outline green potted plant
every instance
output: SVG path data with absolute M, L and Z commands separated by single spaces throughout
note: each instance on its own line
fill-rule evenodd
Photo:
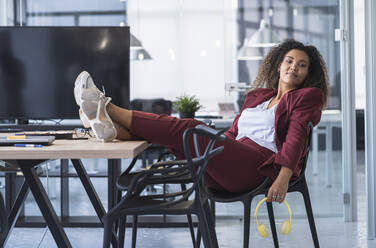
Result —
M 182 118 L 194 118 L 195 114 L 195 112 L 202 108 L 202 105 L 200 105 L 199 100 L 196 96 L 192 95 L 194 96 L 182 95 L 184 96 L 177 97 L 177 100 L 173 105 L 176 111 L 179 112 L 179 117 Z

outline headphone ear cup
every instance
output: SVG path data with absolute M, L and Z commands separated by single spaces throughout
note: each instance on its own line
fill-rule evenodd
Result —
M 266 226 L 263 224 L 259 224 L 257 227 L 259 233 L 261 237 L 265 238 L 268 237 L 268 232 Z
M 281 227 L 281 233 L 285 235 L 289 234 L 291 230 L 291 225 L 289 221 L 284 221 Z

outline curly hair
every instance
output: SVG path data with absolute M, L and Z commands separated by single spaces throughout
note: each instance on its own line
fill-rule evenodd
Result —
M 258 71 L 258 73 L 248 92 L 261 87 L 273 89 L 278 89 L 279 79 L 280 75 L 278 69 L 285 56 L 290 50 L 295 49 L 303 51 L 309 56 L 309 63 L 308 74 L 299 88 L 314 87 L 321 89 L 324 96 L 324 103 L 323 107 L 325 107 L 329 93 L 329 82 L 326 64 L 316 47 L 310 45 L 306 45 L 293 39 L 287 39 L 271 49 L 263 61 Z

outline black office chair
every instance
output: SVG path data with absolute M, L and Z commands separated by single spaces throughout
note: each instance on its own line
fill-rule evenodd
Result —
M 153 164 L 156 159 L 158 162 L 170 160 L 174 160 L 175 156 L 168 150 L 164 147 L 157 144 L 149 144 L 148 148 L 133 159 L 125 171 L 117 178 L 117 187 L 118 191 L 117 195 L 117 199 L 121 199 L 122 191 L 127 191 L 134 173 L 131 173 L 138 160 L 142 160 L 142 168 L 146 168 L 148 165 Z M 153 99 L 135 99 L 131 101 L 130 107 L 132 110 L 136 110 L 158 114 L 165 114 L 170 115 L 172 111 L 172 102 L 161 98 L 157 98 Z M 133 216 L 133 226 L 134 226 L 132 234 L 132 247 L 136 247 L 137 226 L 138 218 L 137 216 Z M 192 242 L 195 243 L 195 237 L 192 216 L 187 215 L 188 222 L 191 234 Z M 124 247 L 124 238 L 123 233 L 120 229 L 119 242 L 119 247 Z M 157 191 L 157 186 L 151 185 L 146 189 L 149 193 Z M 163 193 L 166 194 L 170 185 L 162 184 Z M 181 185 L 183 191 L 185 188 L 185 183 L 190 183 L 183 178 Z M 173 184 L 177 182 L 177 179 L 172 182 L 167 182 Z M 164 222 L 167 219 L 163 216 Z
M 261 194 L 267 195 L 271 183 L 268 177 L 260 186 L 248 192 L 236 193 L 225 191 L 219 191 L 206 187 L 206 191 L 210 200 L 211 210 L 215 217 L 215 202 L 227 203 L 239 201 L 243 203 L 244 208 L 243 247 L 248 248 L 249 244 L 251 207 L 251 203 L 254 197 Z M 317 248 L 319 247 L 319 243 L 314 220 L 310 198 L 307 184 L 305 176 L 305 171 L 308 157 L 312 134 L 313 125 L 310 122 L 307 129 L 308 139 L 304 156 L 302 157 L 303 165 L 299 176 L 296 180 L 290 181 L 289 185 L 288 192 L 300 192 L 303 196 L 314 245 Z M 271 202 L 267 202 L 268 215 L 273 237 L 274 245 L 275 247 L 279 247 L 272 204 Z M 200 232 L 197 233 L 197 247 L 200 247 Z
M 135 175 L 137 175 L 137 172 L 131 172 L 136 164 L 138 158 L 135 157 L 125 171 L 118 177 L 117 182 L 117 199 L 120 200 L 122 196 L 122 191 L 128 191 L 130 185 Z M 192 183 L 192 179 L 190 174 L 187 170 L 187 173 L 179 175 L 181 177 L 163 178 L 165 179 L 159 183 L 163 185 L 163 194 L 167 194 L 166 185 L 177 184 L 181 185 L 181 190 L 186 190 L 186 184 Z M 176 161 L 167 160 L 171 158 L 171 152 L 166 152 L 159 155 L 158 162 L 148 167 L 151 169 L 156 169 L 162 166 L 166 166 L 173 165 L 177 163 Z M 119 247 L 124 247 L 126 216 L 124 216 L 120 219 L 119 226 Z M 132 243 L 131 247 L 136 248 L 137 227 L 138 221 L 138 216 L 133 214 L 133 224 L 132 239 Z M 190 214 L 187 214 L 187 218 L 191 236 L 193 245 L 196 245 L 196 240 L 192 218 Z M 182 161 L 178 161 L 180 165 L 187 164 L 186 160 Z M 148 186 L 153 186 L 156 184 L 160 184 L 155 181 L 155 184 Z M 164 222 L 165 220 L 165 214 L 164 217 Z
M 155 165 L 150 169 L 140 171 L 133 174 L 129 174 L 128 178 L 131 178 L 127 192 L 116 206 L 109 210 L 103 219 L 104 227 L 104 236 L 103 247 L 109 247 L 114 222 L 120 218 L 121 222 L 119 232 L 125 232 L 125 221 L 124 216 L 131 215 L 135 216 L 148 214 L 157 215 L 163 214 L 174 215 L 185 215 L 196 214 L 198 218 L 199 227 L 203 235 L 204 244 L 206 248 L 218 247 L 217 239 L 207 198 L 204 189 L 204 176 L 209 160 L 222 151 L 223 147 L 214 148 L 216 141 L 223 141 L 225 138 L 222 131 L 216 131 L 204 125 L 199 125 L 185 131 L 183 137 L 183 143 L 186 160 L 161 162 Z M 165 194 L 145 195 L 141 194 L 148 185 L 159 184 L 179 180 L 180 184 L 182 177 L 187 177 L 188 182 L 193 182 L 187 188 L 177 192 Z M 206 147 L 204 153 L 195 148 L 196 157 L 192 157 L 191 144 L 191 137 L 193 137 L 193 143 L 197 148 L 197 135 L 201 135 L 210 138 L 210 141 Z M 194 195 L 193 200 L 188 199 Z

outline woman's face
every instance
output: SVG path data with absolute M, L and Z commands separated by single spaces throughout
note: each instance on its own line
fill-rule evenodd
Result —
M 285 84 L 290 89 L 295 89 L 299 87 L 303 82 L 308 74 L 309 62 L 309 58 L 307 54 L 303 51 L 296 49 L 291 49 L 285 56 L 282 62 L 279 67 L 279 71 L 280 75 L 279 83 Z

